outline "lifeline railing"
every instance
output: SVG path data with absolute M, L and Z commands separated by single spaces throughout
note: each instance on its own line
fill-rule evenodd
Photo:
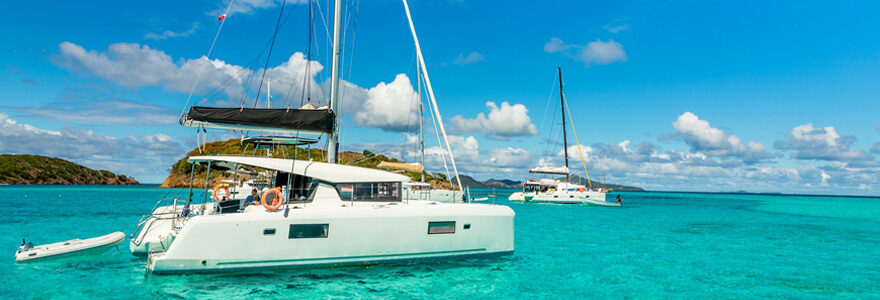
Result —
M 178 212 L 176 208 L 178 202 L 183 200 L 176 197 L 169 197 L 158 200 L 152 209 L 150 214 L 143 215 L 137 223 L 128 238 L 138 247 L 143 241 L 143 238 L 153 229 L 153 225 L 157 222 L 150 222 L 151 219 L 160 220 L 166 220 L 171 219 L 175 221 L 170 225 L 174 228 L 177 219 L 186 218 L 178 216 Z M 168 200 L 170 200 L 173 210 L 160 213 L 155 213 L 155 210 L 164 203 L 169 202 Z M 143 227 L 148 223 L 151 225 L 149 226 Z M 167 215 L 171 215 L 171 217 L 167 217 Z

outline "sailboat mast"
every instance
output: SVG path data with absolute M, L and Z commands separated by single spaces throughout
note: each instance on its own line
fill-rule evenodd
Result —
M 565 111 L 565 104 L 563 92 L 563 85 L 562 78 L 561 67 L 557 67 L 558 71 L 560 94 L 560 98 L 562 117 L 562 123 L 564 146 L 564 153 L 565 165 L 566 171 L 569 166 L 567 136 L 566 130 Z M 566 182 L 570 182 L 570 176 L 568 171 L 567 170 L 566 176 Z
M 331 74 L 330 108 L 335 115 L 332 132 L 328 134 L 327 153 L 327 162 L 332 163 L 336 163 L 337 159 L 338 143 L 338 134 L 339 102 L 338 96 L 339 92 L 339 76 L 340 68 L 339 57 L 341 53 L 341 43 L 340 39 L 341 33 L 341 8 L 342 10 L 341 0 L 335 0 L 333 34 L 333 42 Z
M 422 170 L 420 173 L 420 181 L 423 182 L 425 181 L 425 152 L 424 141 L 423 118 L 423 103 L 421 99 L 421 74 L 420 65 L 416 63 L 417 69 L 417 76 L 418 96 L 419 106 L 419 136 L 420 158 L 420 162 L 422 166 Z

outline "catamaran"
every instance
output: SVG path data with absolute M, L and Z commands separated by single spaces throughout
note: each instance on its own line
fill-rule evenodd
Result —
M 557 179 L 529 179 L 522 184 L 523 192 L 515 192 L 508 197 L 509 201 L 559 204 L 580 204 L 602 206 L 620 206 L 620 203 L 606 202 L 606 191 L 602 189 L 592 190 L 592 183 L 589 179 L 589 175 L 586 169 L 586 164 L 578 141 L 576 141 L 587 178 L 587 186 L 570 182 L 569 160 L 566 127 L 566 112 L 571 117 L 563 91 L 561 68 L 557 68 L 562 116 L 562 130 L 563 142 L 564 166 L 560 167 L 537 167 L 529 170 L 530 174 L 565 175 L 565 182 Z M 576 140 L 577 136 L 572 123 L 572 129 Z
M 486 204 L 458 203 L 407 199 L 403 194 L 403 187 L 413 183 L 408 176 L 385 171 L 341 164 L 337 164 L 338 128 L 341 0 L 336 0 L 334 9 L 332 62 L 329 106 L 320 108 L 222 108 L 193 106 L 181 118 L 181 124 L 202 129 L 225 129 L 290 133 L 290 141 L 297 143 L 301 134 L 327 135 L 327 162 L 241 155 L 191 156 L 187 161 L 191 164 L 189 196 L 159 201 L 153 211 L 140 221 L 130 236 L 132 254 L 147 256 L 146 270 L 154 274 L 231 271 L 289 267 L 351 265 L 478 256 L 508 255 L 514 251 L 514 211 L 507 206 Z M 264 184 L 261 195 L 248 201 L 208 196 L 211 170 L 231 172 L 234 178 L 244 173 L 249 174 L 254 186 Z M 402 0 L 413 37 L 416 55 L 446 149 L 457 179 L 458 173 L 432 88 L 407 2 Z M 205 183 L 201 197 L 194 197 L 193 179 L 197 165 L 205 169 Z M 302 191 L 303 197 L 291 197 L 297 191 Z

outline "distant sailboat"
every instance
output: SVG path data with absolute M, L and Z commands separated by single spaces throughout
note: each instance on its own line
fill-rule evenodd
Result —
M 589 180 L 585 162 L 578 141 L 578 148 L 587 178 L 588 186 L 572 183 L 570 179 L 569 159 L 566 126 L 566 114 L 571 117 L 563 91 L 563 85 L 561 68 L 557 68 L 558 73 L 560 100 L 562 115 L 562 127 L 564 162 L 564 167 L 536 167 L 529 170 L 530 174 L 565 175 L 565 181 L 553 179 L 530 179 L 523 183 L 523 191 L 511 194 L 508 199 L 513 201 L 560 204 L 581 204 L 603 206 L 620 206 L 619 203 L 606 202 L 605 192 L 600 189 L 596 190 L 592 189 L 592 184 Z

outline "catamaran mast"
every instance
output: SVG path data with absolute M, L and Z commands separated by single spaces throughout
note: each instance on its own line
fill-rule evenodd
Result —
M 422 166 L 422 170 L 420 173 L 420 182 L 425 182 L 425 154 L 424 141 L 423 118 L 423 103 L 421 99 L 421 80 L 420 65 L 416 63 L 417 69 L 417 82 L 418 90 L 419 112 L 419 138 L 420 158 L 420 162 Z
M 338 135 L 339 101 L 338 97 L 339 91 L 339 75 L 340 69 L 339 58 L 341 51 L 341 42 L 340 38 L 341 32 L 341 8 L 342 10 L 341 0 L 335 0 L 333 34 L 333 42 L 331 74 L 330 109 L 336 116 L 333 121 L 333 127 L 332 132 L 328 134 L 327 153 L 327 162 L 336 164 L 338 147 Z
M 564 146 L 564 154 L 566 173 L 566 182 L 570 182 L 570 177 L 568 170 L 569 165 L 567 145 L 566 123 L 565 120 L 565 104 L 563 92 L 563 85 L 562 78 L 561 67 L 557 67 L 558 71 L 559 82 L 560 94 L 561 110 L 562 114 L 562 123 Z
M 451 148 L 448 137 L 446 133 L 433 90 L 430 79 L 422 53 L 417 35 L 414 26 L 408 5 L 407 0 L 402 0 L 413 37 L 416 50 L 416 55 L 425 79 L 426 90 L 428 93 L 434 113 L 434 117 L 442 135 L 453 169 L 459 189 L 464 193 L 464 188 L 463 188 Z

